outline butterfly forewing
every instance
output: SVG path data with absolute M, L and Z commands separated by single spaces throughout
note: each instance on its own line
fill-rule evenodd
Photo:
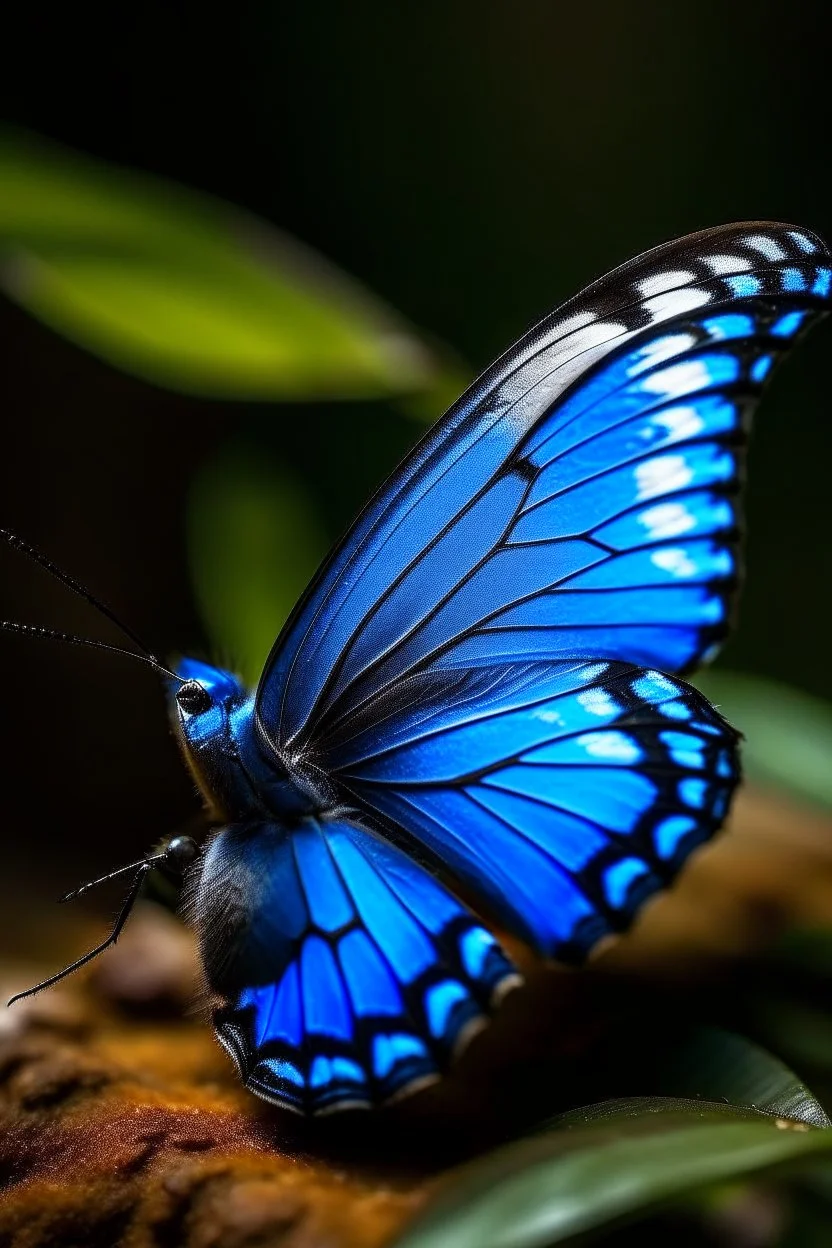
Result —
M 333 718 L 347 717 L 402 679 L 431 664 L 461 666 L 570 657 L 606 657 L 684 673 L 708 655 L 726 633 L 730 594 L 735 581 L 737 467 L 750 413 L 775 362 L 800 331 L 829 306 L 832 259 L 818 238 L 792 227 L 753 224 L 723 227 L 654 250 L 602 279 L 536 328 L 494 366 L 424 439 L 369 505 L 312 585 L 271 656 L 257 691 L 262 737 L 278 751 L 304 752 Z

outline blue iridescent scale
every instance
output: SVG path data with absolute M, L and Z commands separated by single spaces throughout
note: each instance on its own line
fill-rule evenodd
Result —
M 441 1075 L 520 977 L 488 927 L 491 922 L 521 938 L 542 956 L 577 963 L 632 922 L 646 898 L 665 886 L 725 819 L 739 775 L 737 734 L 682 676 L 711 657 L 727 634 L 737 582 L 738 478 L 751 414 L 777 360 L 830 305 L 832 258 L 816 235 L 788 226 L 753 222 L 705 231 L 647 253 L 600 280 L 537 326 L 480 378 L 399 467 L 323 566 L 278 639 L 255 691 L 248 692 L 227 672 L 184 659 L 177 672 L 209 693 L 211 703 L 192 714 L 175 704 L 182 745 L 220 823 L 187 880 L 187 904 L 199 935 L 219 1035 L 252 1092 L 294 1111 L 317 1114 L 393 1101 Z

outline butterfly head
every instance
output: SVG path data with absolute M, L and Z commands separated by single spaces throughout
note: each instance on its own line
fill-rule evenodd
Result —
M 177 683 L 171 682 L 170 691 L 173 719 L 186 761 L 214 816 L 219 819 L 234 821 L 298 816 L 325 805 L 322 795 L 311 778 L 293 770 L 291 774 L 282 760 L 272 752 L 263 750 L 257 733 L 254 695 L 232 672 L 186 657 L 175 665 Z
M 189 731 L 194 731 L 198 720 L 210 715 L 219 722 L 233 705 L 240 702 L 246 695 L 246 690 L 237 677 L 225 670 L 193 658 L 182 658 L 174 668 L 179 681 L 171 686 L 172 695 L 186 738 Z M 203 723 L 200 730 L 204 732 L 209 726 Z
M 170 682 L 171 709 L 174 722 L 186 759 L 204 794 L 211 804 L 221 810 L 229 810 L 229 795 L 238 788 L 238 741 L 250 718 L 250 695 L 238 678 L 228 671 L 192 658 L 183 658 L 175 665 L 176 683 Z

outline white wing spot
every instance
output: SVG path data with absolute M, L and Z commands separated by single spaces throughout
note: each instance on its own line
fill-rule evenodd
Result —
M 695 407 L 690 405 L 669 408 L 652 416 L 643 432 L 644 437 L 650 439 L 654 429 L 658 427 L 664 430 L 665 434 L 678 441 L 697 436 L 705 427 L 705 422 Z
M 644 674 L 656 689 L 661 691 L 678 695 L 679 689 L 671 680 L 662 673 L 654 669 L 650 669 Z
M 692 531 L 696 526 L 696 519 L 683 503 L 663 503 L 649 509 L 638 515 L 639 523 L 647 530 L 650 537 L 655 540 L 677 536 Z
M 744 241 L 746 246 L 758 252 L 767 259 L 773 262 L 784 260 L 786 257 L 786 253 L 782 247 L 774 240 L 764 235 L 755 235 L 747 237 Z
M 670 548 L 653 552 L 651 556 L 651 562 L 657 567 L 664 571 L 668 572 L 675 577 L 685 579 L 695 575 L 697 571 L 696 561 L 692 559 L 684 548 Z
M 596 314 L 590 311 L 586 311 L 567 318 L 557 325 L 557 330 L 558 336 L 564 336 L 571 333 L 592 323 L 597 320 Z
M 583 734 L 577 738 L 577 744 L 593 757 L 629 764 L 639 762 L 641 751 L 632 739 L 624 733 L 616 731 L 602 731 Z
M 565 727 L 563 718 L 561 714 L 554 710 L 537 708 L 532 713 L 532 717 L 545 723 L 557 727 Z
M 641 501 L 685 488 L 693 481 L 694 474 L 683 455 L 668 455 L 644 461 L 635 467 L 634 474 L 637 490 L 637 501 Z
M 596 680 L 607 671 L 610 665 L 607 661 L 584 666 L 579 669 L 584 679 L 588 681 Z
M 808 254 L 813 254 L 818 250 L 813 240 L 806 235 L 798 231 L 789 231 L 789 236 L 801 250 Z
M 628 376 L 635 376 L 644 371 L 676 356 L 681 355 L 696 346 L 696 339 L 694 335 L 685 333 L 665 336 L 655 340 L 639 350 L 632 366 L 628 371 Z
M 600 321 L 592 317 L 586 324 L 575 329 L 576 337 L 575 341 L 569 344 L 569 352 L 577 354 L 626 334 L 626 326 L 621 323 L 609 321 Z
M 614 717 L 620 713 L 621 708 L 604 688 L 597 687 L 585 691 L 577 696 L 577 703 L 590 714 L 606 718 Z
M 712 373 L 705 362 L 694 359 L 670 366 L 644 378 L 641 384 L 648 393 L 669 396 L 667 397 L 680 396 L 695 390 L 706 388 L 712 382 Z
M 701 287 L 686 287 L 678 290 L 666 292 L 645 301 L 643 308 L 650 313 L 653 322 L 681 315 L 711 302 L 716 296 Z
M 689 271 L 679 270 L 681 271 L 665 271 L 657 273 L 636 283 L 636 287 L 645 299 L 687 285 L 695 280 L 695 275 Z
M 722 254 L 707 257 L 703 257 L 703 264 L 712 270 L 715 275 L 720 276 L 746 271 L 754 267 L 749 258 Z

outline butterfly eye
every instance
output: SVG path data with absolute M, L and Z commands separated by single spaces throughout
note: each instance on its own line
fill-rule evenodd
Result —
M 211 696 L 205 688 L 197 680 L 191 680 L 183 683 L 177 691 L 175 696 L 180 709 L 189 714 L 198 714 L 207 711 L 213 704 Z
M 163 866 L 172 874 L 181 876 L 197 856 L 198 848 L 195 841 L 190 836 L 176 836 L 168 844 L 165 849 Z

